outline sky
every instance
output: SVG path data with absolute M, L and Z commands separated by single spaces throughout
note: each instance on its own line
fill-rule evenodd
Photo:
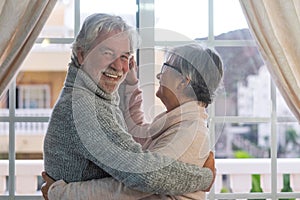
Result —
M 155 0 L 155 21 L 156 27 L 178 32 L 192 39 L 202 37 L 207 37 L 208 33 L 208 0 Z M 214 0 L 214 24 L 215 22 L 214 31 L 215 35 L 234 30 L 248 27 L 238 0 Z M 87 13 L 102 12 L 111 13 L 123 16 L 126 18 L 129 15 L 133 16 L 137 9 L 135 4 L 135 0 L 85 0 L 81 2 L 81 12 L 89 12 Z M 128 20 L 131 21 L 132 17 Z M 147 7 L 151 9 L 152 7 Z

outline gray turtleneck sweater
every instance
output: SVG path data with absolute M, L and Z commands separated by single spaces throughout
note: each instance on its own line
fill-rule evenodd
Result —
M 122 113 L 118 107 L 119 101 L 117 94 L 108 94 L 102 91 L 90 78 L 84 71 L 70 65 L 64 87 L 56 104 L 53 110 L 44 142 L 44 163 L 46 172 L 55 180 L 63 179 L 67 182 L 82 181 L 107 177 L 112 176 L 130 188 L 145 192 L 175 195 L 191 192 L 198 190 L 205 190 L 210 184 L 213 178 L 211 170 L 206 168 L 200 168 L 196 165 L 186 164 L 171 158 L 170 158 L 146 151 L 143 151 L 141 145 L 135 142 L 130 134 L 127 133 L 127 128 Z

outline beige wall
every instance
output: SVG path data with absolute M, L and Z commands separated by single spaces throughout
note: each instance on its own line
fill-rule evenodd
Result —
M 27 56 L 22 65 L 21 70 L 24 71 L 66 71 L 67 69 L 68 63 L 70 62 L 71 54 L 71 50 L 68 52 L 59 52 L 61 51 L 52 52 L 46 51 L 48 52 L 32 52 Z
M 17 134 L 16 137 L 15 143 L 16 149 L 16 153 L 42 153 L 43 151 L 43 141 L 45 136 L 42 134 L 38 134 L 32 135 L 28 134 L 24 135 L 20 134 Z M 0 153 L 8 153 L 8 135 L 0 135 Z

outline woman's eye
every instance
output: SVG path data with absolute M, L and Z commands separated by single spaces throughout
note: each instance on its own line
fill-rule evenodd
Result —
M 104 55 L 107 55 L 112 56 L 113 54 L 113 52 L 109 51 L 104 51 Z

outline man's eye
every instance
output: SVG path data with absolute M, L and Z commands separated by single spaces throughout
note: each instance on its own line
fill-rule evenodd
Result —
M 121 58 L 122 60 L 127 61 L 129 60 L 129 56 L 125 55 L 122 55 Z

